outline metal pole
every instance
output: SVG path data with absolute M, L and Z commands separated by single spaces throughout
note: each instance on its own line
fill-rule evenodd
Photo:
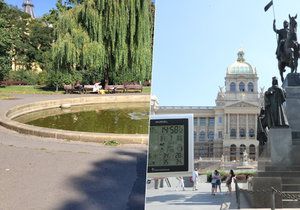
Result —
M 271 209 L 274 210 L 275 210 L 275 191 L 272 187 L 271 201 Z

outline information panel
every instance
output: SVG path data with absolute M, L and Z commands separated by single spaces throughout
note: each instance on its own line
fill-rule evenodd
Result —
M 193 115 L 156 115 L 151 117 L 150 124 L 149 142 L 148 159 L 148 177 L 169 176 L 187 175 L 191 175 L 193 168 Z

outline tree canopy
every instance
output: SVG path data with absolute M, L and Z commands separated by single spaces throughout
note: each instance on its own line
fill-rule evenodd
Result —
M 83 1 L 68 1 L 69 6 L 62 10 L 59 15 L 55 30 L 56 40 L 52 48 L 52 57 L 54 66 L 58 71 L 72 73 L 76 71 L 92 80 L 103 78 L 113 83 L 120 83 L 128 81 L 143 81 L 151 79 L 152 49 L 153 28 L 154 16 L 152 8 L 152 4 L 150 0 L 87 0 Z

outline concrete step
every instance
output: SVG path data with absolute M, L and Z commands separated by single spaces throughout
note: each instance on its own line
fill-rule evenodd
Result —
M 300 177 L 300 171 L 267 171 L 265 172 L 258 172 L 257 175 L 259 177 L 283 177 L 287 178 L 292 177 Z
M 293 141 L 295 139 L 300 139 L 300 131 L 292 131 L 292 137 Z
M 282 184 L 282 191 L 299 191 L 300 193 L 300 184 Z
M 282 181 L 282 183 L 285 184 L 300 184 L 300 177 L 294 177 L 284 178 L 283 176 Z
M 265 171 L 300 171 L 300 165 L 297 165 L 293 166 L 267 166 L 265 167 Z
M 285 200 L 282 201 L 283 208 L 295 208 L 299 209 L 300 207 L 300 201 Z

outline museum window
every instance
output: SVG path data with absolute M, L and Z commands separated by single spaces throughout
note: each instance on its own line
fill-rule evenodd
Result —
M 255 136 L 255 134 L 254 129 L 250 129 L 249 132 L 249 136 L 250 138 L 254 138 Z
M 230 161 L 236 160 L 236 145 L 234 144 L 233 143 L 230 147 Z
M 254 86 L 252 82 L 249 82 L 248 85 L 248 92 L 254 92 Z
M 205 140 L 205 132 L 203 131 L 201 131 L 199 135 L 199 140 L 201 141 Z
M 220 115 L 218 118 L 218 123 L 221 124 L 222 124 L 222 117 Z
M 214 117 L 210 117 L 209 120 L 209 126 L 214 126 L 215 122 L 215 118 Z
M 249 147 L 249 158 L 253 160 L 255 160 L 256 152 L 256 150 L 255 145 L 251 144 Z
M 218 131 L 218 137 L 219 139 L 223 139 L 222 131 Z
M 214 132 L 212 131 L 211 130 L 208 134 L 208 138 L 209 140 L 213 140 L 214 138 Z
M 236 129 L 230 129 L 230 137 L 232 138 L 236 138 Z
M 206 118 L 202 117 L 200 117 L 200 126 L 206 126 Z
M 240 92 L 244 92 L 245 90 L 245 84 L 242 82 L 240 82 L 239 85 L 239 90 Z
M 235 92 L 236 90 L 236 85 L 233 81 L 230 85 L 230 92 Z
M 240 128 L 240 132 L 239 130 L 240 134 L 241 139 L 242 138 L 246 137 L 245 130 L 244 128 Z
M 243 156 L 244 151 L 246 151 L 246 146 L 243 144 L 241 144 L 240 147 L 240 156 Z
M 198 118 L 195 117 L 194 120 L 194 126 L 198 126 Z

